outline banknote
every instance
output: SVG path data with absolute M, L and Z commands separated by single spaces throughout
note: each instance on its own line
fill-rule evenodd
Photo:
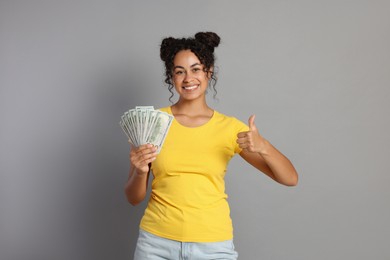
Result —
M 125 112 L 121 117 L 119 124 L 121 128 L 126 135 L 130 143 L 137 147 L 144 144 L 153 144 L 158 148 L 157 152 L 159 153 L 162 147 L 171 125 L 173 120 L 173 116 L 165 112 L 159 110 L 155 110 L 153 106 L 136 106 L 136 107 Z
M 173 117 L 169 114 L 162 112 L 158 112 L 152 129 L 151 130 L 147 138 L 146 143 L 150 143 L 156 145 L 158 148 L 158 153 L 161 149 L 162 145 L 165 140 L 167 134 L 172 122 Z

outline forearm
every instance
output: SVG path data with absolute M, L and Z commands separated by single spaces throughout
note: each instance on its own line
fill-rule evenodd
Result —
M 249 131 L 241 132 L 237 133 L 237 143 L 242 150 L 240 154 L 247 162 L 279 183 L 289 186 L 295 186 L 298 181 L 298 175 L 294 167 L 287 157 L 286 157 L 280 152 L 270 143 L 260 135 L 254 122 L 255 116 L 253 115 L 248 119 Z
M 294 167 L 288 158 L 275 148 L 272 144 L 265 140 L 263 148 L 259 153 L 263 159 L 269 169 L 269 174 L 271 178 L 280 183 L 289 186 L 293 186 L 297 185 L 298 179 L 298 175 Z
M 149 173 L 137 173 L 135 168 L 132 165 L 129 172 L 129 177 L 127 183 L 126 181 L 125 190 L 125 194 L 129 203 L 130 203 L 135 206 L 136 205 L 143 201 L 146 195 L 147 191 L 148 179 Z

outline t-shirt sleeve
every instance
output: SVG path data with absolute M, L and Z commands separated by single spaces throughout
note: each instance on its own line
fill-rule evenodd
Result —
M 234 122 L 234 129 L 233 128 L 234 136 L 234 152 L 236 153 L 240 153 L 242 150 L 239 146 L 237 142 L 236 143 L 237 138 L 237 134 L 240 132 L 244 132 L 249 130 L 249 128 L 246 124 L 239 120 L 235 118 L 233 118 Z

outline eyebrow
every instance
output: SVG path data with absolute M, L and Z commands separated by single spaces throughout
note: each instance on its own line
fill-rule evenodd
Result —
M 203 65 L 199 63 L 195 63 L 191 65 L 190 68 L 200 65 Z M 184 69 L 184 67 L 182 66 L 177 65 L 179 66 L 174 66 L 173 69 L 175 69 L 179 68 Z

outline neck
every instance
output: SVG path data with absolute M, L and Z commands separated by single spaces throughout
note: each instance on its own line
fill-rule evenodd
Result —
M 188 101 L 179 99 L 179 101 L 172 106 L 173 109 L 176 114 L 185 114 L 189 115 L 204 114 L 208 114 L 213 111 L 212 110 L 207 104 L 205 100 L 194 100 Z

